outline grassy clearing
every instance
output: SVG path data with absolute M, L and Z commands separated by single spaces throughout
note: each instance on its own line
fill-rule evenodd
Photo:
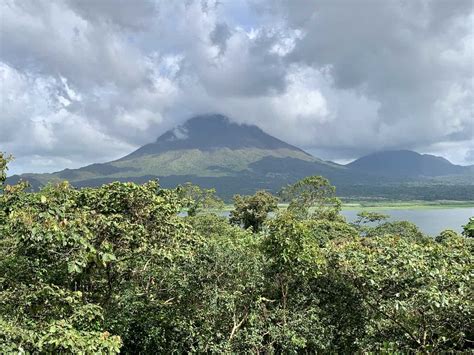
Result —
M 352 202 L 343 204 L 343 210 L 358 210 L 362 209 L 369 210 L 398 209 L 426 209 L 449 208 L 466 208 L 470 207 L 474 208 L 474 201 L 382 201 L 378 202 L 374 201 L 363 201 L 359 202 Z
M 380 210 L 403 209 L 411 210 L 415 209 L 462 208 L 468 208 L 470 207 L 474 209 L 474 201 L 361 201 L 355 202 L 343 203 L 343 210 Z M 214 210 L 214 212 L 230 212 L 233 208 L 233 204 L 226 204 L 224 207 L 218 210 Z M 288 207 L 288 204 L 279 204 L 279 209 L 284 209 Z

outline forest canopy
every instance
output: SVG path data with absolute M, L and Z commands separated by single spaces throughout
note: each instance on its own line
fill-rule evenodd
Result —
M 207 352 L 216 353 L 376 352 L 381 351 L 422 352 L 473 351 L 474 342 L 472 271 L 473 267 L 473 221 L 466 221 L 463 236 L 448 230 L 433 238 L 426 236 L 410 222 L 387 222 L 384 215 L 364 214 L 352 225 L 339 214 L 340 204 L 331 185 L 322 177 L 310 177 L 286 188 L 283 194 L 292 207 L 282 211 L 276 208 L 277 198 L 265 192 L 235 198 L 236 207 L 230 219 L 211 213 L 206 207 L 218 205 L 212 190 L 203 190 L 189 185 L 164 190 L 156 180 L 142 185 L 116 182 L 97 188 L 76 189 L 66 182 L 45 187 L 38 192 L 28 192 L 26 183 L 4 186 L 8 158 L 0 153 L 0 352 L 153 353 Z

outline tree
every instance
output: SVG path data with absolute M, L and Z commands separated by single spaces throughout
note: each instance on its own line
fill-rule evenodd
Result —
M 195 216 L 200 210 L 213 209 L 218 209 L 224 207 L 224 202 L 220 198 L 216 196 L 216 189 L 204 189 L 189 182 L 179 186 L 177 188 L 178 193 L 183 200 L 183 205 L 187 208 L 187 212 L 188 216 Z
M 468 239 L 454 238 L 452 243 L 438 243 L 431 239 L 421 240 L 393 235 L 383 235 L 370 238 L 350 238 L 344 241 L 338 240 L 328 245 L 330 263 L 330 268 L 339 273 L 346 282 L 356 290 L 355 296 L 360 298 L 368 313 L 366 328 L 367 333 L 359 342 L 362 352 L 380 351 L 384 349 L 405 352 L 440 352 L 466 349 L 473 345 L 468 342 L 472 337 L 473 323 L 472 319 L 473 299 L 470 274 L 472 270 L 473 257 Z M 353 308 L 347 312 L 355 312 Z
M 179 189 L 162 189 L 156 180 L 142 185 L 115 182 L 96 188 L 76 189 L 66 182 L 45 187 L 38 192 L 28 192 L 23 183 L 7 187 L 0 195 L 0 353 L 285 353 L 470 352 L 474 338 L 472 273 L 474 240 L 447 230 L 434 239 L 424 236 L 415 225 L 405 221 L 381 223 L 362 236 L 360 230 L 337 215 L 337 203 L 331 196 L 303 187 L 301 209 L 292 207 L 267 220 L 268 213 L 277 209 L 277 198 L 261 190 L 252 196 L 236 196 L 236 207 L 229 220 L 215 214 L 198 213 L 190 219 L 179 215 L 188 202 Z M 383 220 L 379 214 L 362 214 L 360 223 Z
M 463 235 L 468 238 L 474 238 L 474 217 L 470 217 L 468 222 L 467 224 L 463 226 Z
M 272 314 L 269 321 L 270 340 L 273 345 L 270 350 L 280 349 L 284 353 L 297 353 L 306 350 L 317 352 L 325 350 L 329 341 L 330 335 L 325 326 L 319 301 L 319 294 L 313 291 L 312 285 L 325 268 L 325 260 L 323 251 L 319 246 L 318 240 L 313 236 L 309 221 L 297 219 L 292 213 L 286 211 L 269 221 L 262 240 L 261 248 L 268 261 L 266 272 L 267 282 L 269 290 L 267 297 L 276 301 L 268 306 L 271 310 Z
M 357 214 L 358 218 L 353 222 L 355 225 L 359 226 L 362 224 L 383 222 L 385 220 L 389 218 L 389 216 L 385 214 L 378 213 L 376 212 L 363 211 Z
M 352 353 L 358 350 L 356 343 L 362 336 L 365 325 L 364 321 L 365 313 L 351 286 L 332 268 L 328 267 L 327 257 L 329 242 L 336 239 L 338 243 L 358 235 L 357 231 L 350 225 L 342 221 L 332 221 L 325 219 L 312 219 L 302 220 L 288 211 L 284 211 L 268 222 L 262 236 L 261 249 L 265 256 L 266 298 L 273 300 L 266 305 L 267 319 L 268 343 L 272 345 L 266 348 L 266 352 L 299 353 Z
M 6 180 L 8 167 L 8 163 L 12 160 L 12 157 L 6 155 L 0 151 L 0 238 L 4 232 L 1 231 L 5 226 L 5 221 L 8 211 L 4 194 L 3 193 L 5 187 L 4 185 Z
M 435 241 L 439 243 L 449 243 L 453 241 L 455 239 L 460 239 L 460 237 L 455 231 L 451 230 L 448 229 L 448 230 L 441 231 L 439 235 L 435 237 Z
M 327 179 L 320 176 L 310 176 L 284 188 L 280 193 L 283 200 L 289 202 L 288 210 L 292 212 L 296 216 L 301 219 L 309 218 L 322 219 L 329 219 L 333 220 L 338 218 L 341 207 L 341 201 L 335 196 L 335 187 L 331 185 Z
M 257 191 L 254 195 L 248 196 L 234 195 L 234 210 L 231 211 L 229 219 L 230 223 L 239 225 L 246 229 L 251 227 L 254 232 L 260 231 L 265 220 L 267 219 L 268 213 L 272 212 L 278 209 L 278 199 L 267 191 Z
M 379 213 L 375 212 L 363 211 L 357 214 L 358 218 L 352 223 L 359 231 L 361 235 L 365 236 L 370 233 L 370 232 L 374 227 L 368 224 L 375 224 L 381 225 L 379 224 L 389 218 L 389 215 Z
M 8 164 L 12 159 L 12 157 L 10 156 L 5 155 L 4 153 L 0 152 L 0 190 L 3 189 L 3 185 L 6 179 L 6 175 L 8 168 Z
M 183 301 L 180 306 L 178 323 L 187 326 L 183 331 L 194 335 L 194 351 L 200 353 L 256 353 L 261 349 L 266 330 L 265 325 L 265 305 L 266 301 L 264 297 L 265 280 L 262 268 L 265 262 L 260 249 L 260 235 L 254 235 L 250 229 L 245 230 L 228 222 L 227 218 L 211 214 L 201 214 L 189 220 L 196 232 L 204 237 L 204 241 L 195 250 L 196 258 L 182 269 L 184 279 L 189 281 L 179 296 Z M 170 317 L 176 318 L 176 307 Z
M 181 209 L 180 200 L 174 191 L 161 189 L 155 181 L 140 186 L 130 183 L 113 183 L 96 189 L 92 188 L 77 190 L 66 183 L 47 187 L 37 193 L 27 193 L 19 189 L 9 189 L 2 197 L 9 213 L 3 226 L 0 248 L 0 320 L 3 325 L 0 332 L 0 343 L 8 345 L 3 350 L 34 352 L 118 352 L 123 339 L 123 350 L 139 352 L 146 346 L 144 340 L 137 341 L 129 332 L 139 333 L 145 323 L 140 310 L 148 309 L 146 316 L 156 321 L 155 327 L 163 325 L 149 314 L 161 315 L 162 303 L 175 296 L 175 276 L 173 272 L 184 259 L 191 257 L 190 250 L 200 240 L 178 214 Z M 129 312 L 131 305 L 135 310 Z
M 101 265 L 111 260 L 108 254 L 100 251 L 90 243 L 90 239 L 100 234 L 91 232 L 91 224 L 100 225 L 90 212 L 78 210 L 74 211 L 76 191 L 64 184 L 57 187 L 51 187 L 36 194 L 26 193 L 21 185 L 10 188 L 1 196 L 3 207 L 9 212 L 2 224 L 0 244 L 0 321 L 0 352 L 82 352 L 87 353 L 102 352 L 118 353 L 121 343 L 120 337 L 111 334 L 104 329 L 104 308 L 96 302 L 92 301 L 88 289 L 77 277 L 82 270 L 92 271 L 90 267 L 81 269 L 80 266 Z
M 410 222 L 406 221 L 394 221 L 392 222 L 386 222 L 379 225 L 375 227 L 366 229 L 366 233 L 364 234 L 368 237 L 371 237 L 389 235 L 398 236 L 415 240 L 420 240 L 420 241 L 429 239 L 429 237 L 425 236 L 421 230 L 414 224 Z

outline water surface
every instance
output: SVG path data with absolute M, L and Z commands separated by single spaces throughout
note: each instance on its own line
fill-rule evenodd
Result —
M 460 233 L 462 230 L 462 226 L 468 222 L 469 218 L 474 216 L 474 208 L 470 207 L 461 207 L 457 208 L 434 208 L 398 209 L 380 209 L 382 210 L 371 209 L 370 211 L 376 212 L 388 215 L 390 216 L 390 221 L 398 221 L 405 220 L 416 224 L 424 233 L 432 236 L 436 236 L 442 231 L 446 229 L 451 229 Z M 343 210 L 342 213 L 350 223 L 357 218 L 357 213 L 364 210 Z
M 406 208 L 400 209 L 395 208 L 391 209 L 384 208 L 379 210 L 375 208 L 370 208 L 370 212 L 376 212 L 391 216 L 387 221 L 408 221 L 417 225 L 422 232 L 431 236 L 437 236 L 442 230 L 451 229 L 459 233 L 462 233 L 462 226 L 466 224 L 470 217 L 474 217 L 474 207 L 438 208 L 418 208 L 410 209 Z M 348 222 L 352 222 L 357 218 L 357 214 L 366 209 L 343 209 L 341 214 L 345 216 Z M 230 213 L 229 211 L 223 211 L 218 214 L 228 217 Z M 186 212 L 180 215 L 185 216 Z

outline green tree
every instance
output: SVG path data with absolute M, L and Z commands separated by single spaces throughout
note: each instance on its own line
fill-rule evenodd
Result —
M 264 222 L 267 218 L 269 213 L 278 210 L 278 199 L 267 191 L 257 191 L 254 195 L 248 196 L 234 195 L 234 210 L 231 211 L 229 221 L 233 224 L 239 225 L 246 229 L 251 227 L 254 232 L 260 231 Z
M 369 237 L 389 235 L 392 235 L 404 237 L 422 241 L 423 240 L 428 240 L 430 237 L 425 236 L 416 225 L 410 222 L 406 221 L 395 221 L 391 222 L 386 222 L 379 225 L 375 227 L 366 229 L 366 236 Z
M 455 231 L 451 230 L 443 230 L 439 235 L 435 237 L 435 241 L 439 243 L 449 243 L 453 241 L 451 240 L 457 239 L 461 238 L 460 237 Z
M 216 196 L 216 189 L 204 189 L 189 182 L 182 185 L 178 186 L 177 190 L 179 195 L 183 200 L 183 205 L 187 208 L 187 212 L 188 216 L 195 216 L 201 210 L 214 209 L 218 209 L 224 207 L 224 202 L 220 198 Z
M 374 224 L 378 225 L 389 218 L 389 215 L 379 213 L 375 212 L 363 211 L 357 214 L 357 218 L 352 224 L 361 234 L 361 235 L 365 236 L 369 234 L 371 230 L 376 227 L 369 225 Z
M 73 217 L 66 212 L 71 206 L 71 202 L 65 201 L 58 203 L 52 200 L 52 193 L 65 194 L 66 186 L 60 186 L 61 191 L 52 188 L 40 194 L 27 194 L 20 184 L 7 190 L 2 195 L 3 207 L 8 211 L 7 218 L 3 221 L 2 236 L 0 242 L 0 317 L 0 351 L 5 352 L 118 352 L 121 342 L 119 337 L 110 335 L 104 328 L 104 318 L 103 307 L 89 299 L 74 281 L 75 277 L 69 266 L 85 254 L 92 252 L 86 240 L 88 233 L 87 227 L 83 224 L 85 215 L 81 213 Z
M 8 213 L 0 246 L 0 317 L 6 331 L 0 337 L 9 348 L 35 352 L 79 351 L 88 352 L 117 352 L 122 342 L 125 350 L 143 349 L 143 340 L 138 340 L 129 333 L 140 334 L 142 314 L 135 312 L 146 307 L 158 315 L 164 301 L 177 296 L 173 292 L 175 281 L 172 271 L 183 260 L 191 256 L 190 251 L 199 240 L 178 213 L 181 209 L 180 199 L 174 191 L 160 189 L 155 181 L 141 186 L 129 183 L 113 183 L 100 188 L 76 190 L 66 183 L 48 187 L 37 193 L 27 193 L 20 189 L 8 189 L 3 196 Z M 134 308 L 134 313 L 127 312 L 131 304 Z
M 12 157 L 10 156 L 5 155 L 4 153 L 0 152 L 0 190 L 4 189 L 3 188 L 3 186 L 7 176 L 6 176 L 8 168 L 8 164 L 12 159 Z
M 467 224 L 463 226 L 463 235 L 468 238 L 474 238 L 474 217 L 470 217 L 468 222 Z
M 267 286 L 266 298 L 273 300 L 266 308 L 269 315 L 265 327 L 269 335 L 268 342 L 272 345 L 265 349 L 269 352 L 298 353 L 303 352 L 307 353 L 332 352 L 352 353 L 358 350 L 357 343 L 364 333 L 365 319 L 365 311 L 361 306 L 361 302 L 343 276 L 328 265 L 328 247 L 331 241 L 342 241 L 358 236 L 357 230 L 343 221 L 333 221 L 326 219 L 310 219 L 302 220 L 290 211 L 286 211 L 269 221 L 264 231 L 261 247 L 267 260 L 265 271 Z
M 178 324 L 185 324 L 184 334 L 194 334 L 192 341 L 195 352 L 238 353 L 255 353 L 260 351 L 265 335 L 265 305 L 266 301 L 264 297 L 265 279 L 262 270 L 265 261 L 259 247 L 260 243 L 260 236 L 236 226 L 229 224 L 225 217 L 209 214 L 195 216 L 190 221 L 196 232 L 204 237 L 204 242 L 195 250 L 196 256 L 192 262 L 182 269 L 183 274 L 190 281 L 180 293 L 182 300 L 179 313 L 181 319 Z M 176 317 L 176 308 L 170 316 Z M 188 347 L 182 351 L 189 351 Z
M 472 350 L 474 299 L 472 285 L 473 239 L 446 230 L 434 239 L 425 236 L 410 222 L 384 222 L 362 233 L 358 225 L 348 223 L 338 215 L 338 204 L 331 188 L 326 194 L 315 187 L 329 185 L 325 181 L 309 179 L 292 192 L 293 206 L 267 220 L 268 213 L 277 209 L 277 198 L 265 192 L 236 197 L 236 207 L 231 216 L 231 223 L 224 217 L 213 214 L 198 213 L 186 219 L 179 215 L 189 202 L 180 189 L 162 189 L 155 180 L 145 184 L 119 183 L 78 190 L 66 183 L 50 185 L 37 192 L 28 192 L 23 183 L 7 187 L 0 195 L 0 353 L 189 353 L 346 353 L 369 352 L 467 352 Z M 383 221 L 379 214 L 363 214 L 359 223 Z M 6 167 L 6 160 L 2 154 L 2 172 Z
M 474 308 L 470 274 L 472 270 L 473 257 L 472 250 L 467 239 L 456 239 L 448 243 L 438 243 L 432 240 L 421 241 L 411 238 L 392 235 L 368 238 L 350 238 L 343 242 L 340 240 L 330 245 L 330 267 L 338 272 L 356 291 L 355 295 L 360 298 L 368 314 L 365 337 L 359 340 L 362 351 L 378 351 L 385 348 L 409 352 L 442 352 L 448 350 L 461 350 L 472 346 L 469 342 L 473 334 L 472 312 Z M 356 311 L 348 309 L 348 313 Z
M 352 223 L 358 226 L 369 223 L 379 223 L 384 221 L 390 217 L 388 215 L 375 212 L 366 211 L 362 211 L 357 214 L 357 219 Z
M 339 213 L 341 209 L 341 201 L 335 196 L 335 187 L 331 185 L 326 178 L 319 176 L 311 176 L 300 180 L 294 184 L 286 186 L 280 193 L 283 200 L 289 202 L 288 210 L 301 219 L 311 218 L 320 219 L 335 219 L 340 218 Z
M 267 325 L 272 347 L 266 351 L 277 351 L 294 353 L 304 351 L 324 351 L 329 347 L 330 337 L 329 327 L 325 326 L 319 301 L 318 294 L 313 292 L 313 283 L 323 272 L 325 268 L 325 259 L 324 254 L 307 221 L 303 221 L 297 218 L 289 211 L 285 211 L 269 222 L 262 241 L 262 250 L 268 261 L 266 272 L 268 287 L 268 298 L 275 301 L 269 306 L 272 314 L 268 319 L 269 325 Z

